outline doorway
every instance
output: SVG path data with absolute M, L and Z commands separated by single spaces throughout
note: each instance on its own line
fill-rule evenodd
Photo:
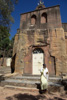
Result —
M 44 60 L 44 53 L 42 49 L 41 48 L 37 48 L 33 50 L 32 57 L 32 74 L 35 75 L 40 75 L 40 70 L 43 66 Z

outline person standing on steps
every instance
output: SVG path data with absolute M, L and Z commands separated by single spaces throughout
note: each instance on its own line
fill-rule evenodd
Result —
M 48 83 L 49 73 L 47 68 L 45 64 L 43 64 L 43 69 L 42 67 L 40 71 L 41 73 L 41 84 L 40 82 L 41 88 L 41 93 L 49 92 L 47 91 L 48 89 Z

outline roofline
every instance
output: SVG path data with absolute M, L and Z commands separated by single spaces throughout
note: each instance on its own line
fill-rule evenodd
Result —
M 61 24 L 67 24 L 67 22 L 64 23 L 64 22 Z
M 60 5 L 55 5 L 57 6 L 53 6 L 45 8 L 39 9 L 32 11 L 27 12 L 25 13 L 21 13 L 20 15 L 29 13 L 41 10 L 46 9 L 57 7 L 60 7 Z

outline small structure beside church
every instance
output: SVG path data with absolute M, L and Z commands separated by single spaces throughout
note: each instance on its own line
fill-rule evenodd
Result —
M 60 7 L 59 5 L 46 8 L 42 2 L 41 1 L 34 11 L 27 12 L 20 15 L 20 28 L 18 29 L 16 34 L 15 37 L 13 50 L 12 65 L 13 72 L 18 72 L 22 74 L 28 74 L 35 75 L 39 75 L 40 73 L 39 69 L 43 66 L 43 63 L 45 63 L 49 71 L 49 74 L 53 76 L 55 75 L 58 76 L 62 74 L 67 73 L 67 24 L 61 22 Z
M 3 57 L 5 58 L 1 57 L 0 60 L 0 66 L 4 67 L 2 66 L 9 67 L 11 66 L 11 57 Z

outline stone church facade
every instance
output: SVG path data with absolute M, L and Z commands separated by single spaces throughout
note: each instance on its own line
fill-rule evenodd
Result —
M 57 76 L 61 75 L 62 74 L 67 73 L 67 24 L 61 22 L 60 7 L 59 5 L 51 7 L 46 8 L 43 4 L 41 4 L 33 11 L 29 11 L 31 12 L 24 13 L 20 15 L 20 28 L 18 29 L 16 34 L 15 37 L 13 51 L 12 63 L 11 68 L 14 70 L 11 72 L 18 72 L 22 74 L 23 74 L 39 75 L 40 73 L 40 68 L 43 67 L 43 63 L 45 63 L 49 71 L 49 74 L 52 76 L 56 75 Z

